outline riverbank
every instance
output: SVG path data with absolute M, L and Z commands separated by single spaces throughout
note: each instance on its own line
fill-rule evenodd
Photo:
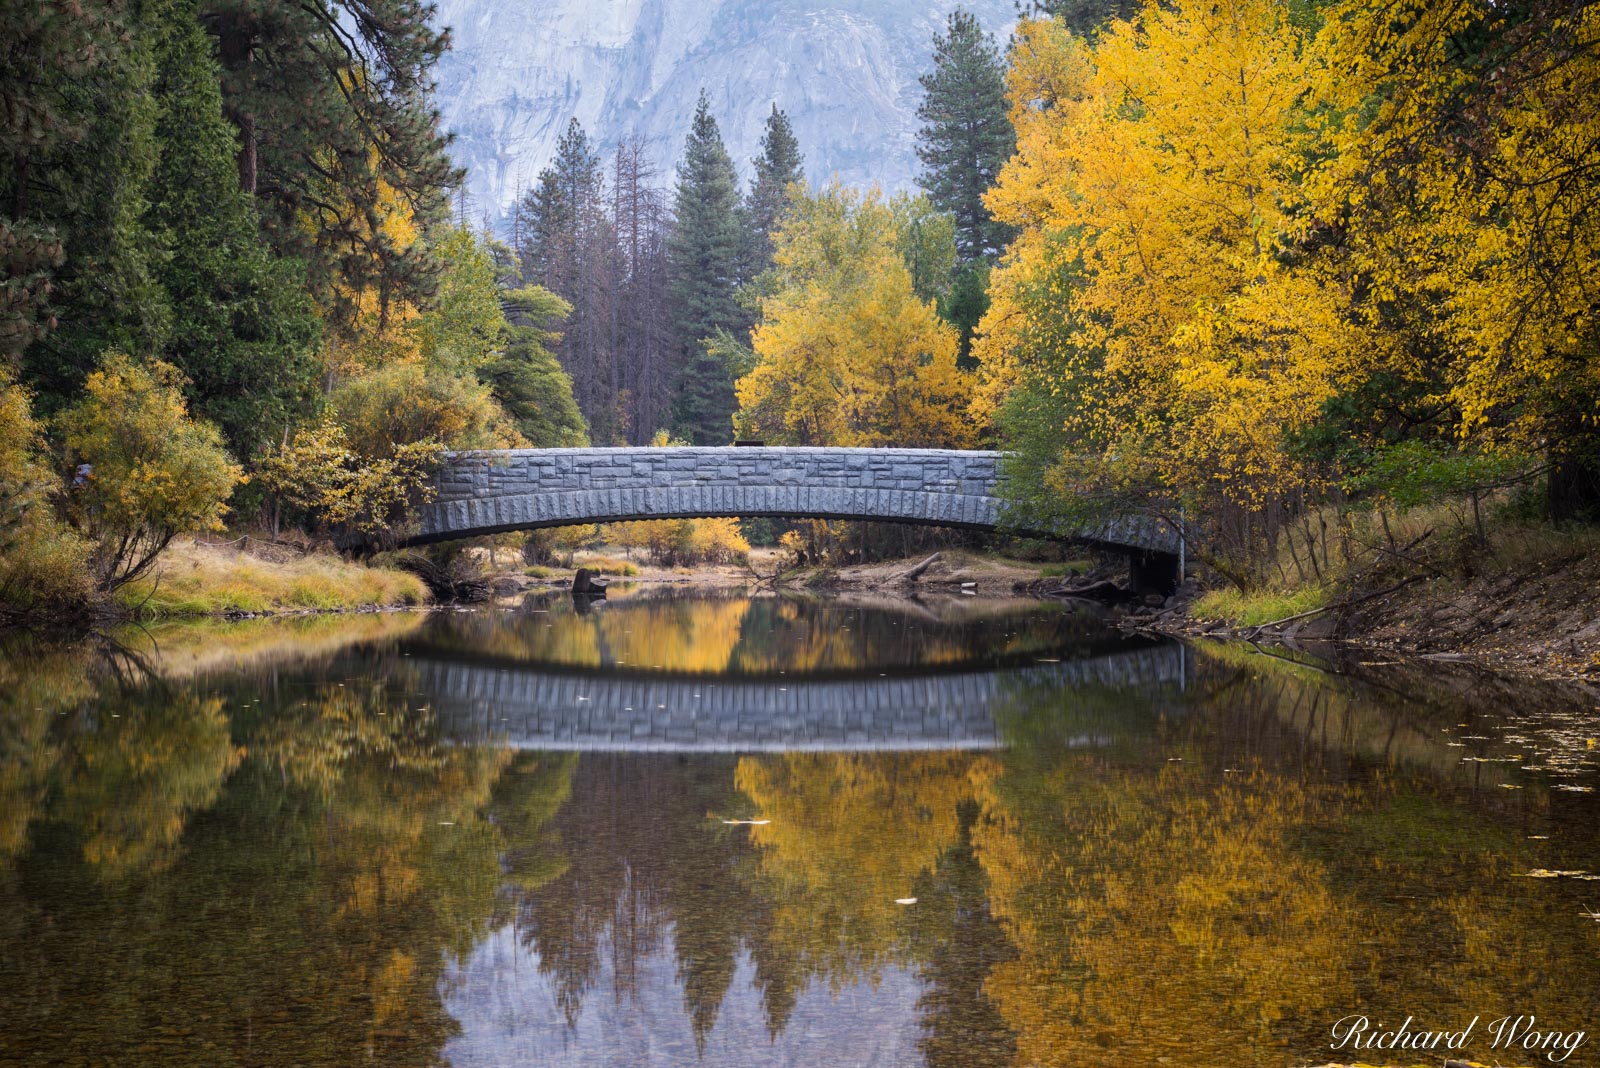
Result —
M 901 558 L 836 568 L 818 568 L 794 571 L 784 576 L 785 583 L 830 591 L 861 591 L 913 593 L 930 591 L 979 596 L 1002 596 L 1028 592 L 1028 587 L 1042 579 L 1085 574 L 1096 566 L 1089 560 L 1042 564 L 963 549 L 948 549 L 919 557 Z
M 1242 598 L 1224 590 L 1189 598 L 1129 622 L 1140 627 L 1186 637 L 1203 636 L 1292 643 L 1311 641 L 1333 642 L 1407 656 L 1475 662 L 1492 669 L 1600 684 L 1600 532 L 1590 528 L 1561 529 L 1514 525 L 1491 531 L 1487 546 L 1449 537 L 1354 579 L 1287 588 Z
M 1487 547 L 1451 535 L 1411 549 L 1401 560 L 1315 582 L 1241 595 L 1227 589 L 1184 589 L 1171 598 L 1137 597 L 1127 589 L 1125 563 L 1118 559 L 1043 565 L 963 550 L 946 550 L 916 575 L 909 574 L 928 558 L 905 558 L 843 568 L 789 573 L 785 583 L 835 591 L 870 591 L 912 596 L 929 591 L 977 595 L 1018 595 L 1092 600 L 1108 607 L 1125 628 L 1185 638 L 1237 639 L 1287 644 L 1330 643 L 1380 654 L 1477 663 L 1497 671 L 1600 684 L 1600 530 L 1507 524 L 1491 531 Z
M 151 579 L 133 583 L 118 592 L 119 603 L 131 619 L 144 621 L 243 617 L 418 607 L 428 602 L 428 592 L 419 578 L 402 570 L 347 561 L 329 552 L 302 553 L 292 548 L 243 539 L 227 543 L 185 542 L 168 547 Z

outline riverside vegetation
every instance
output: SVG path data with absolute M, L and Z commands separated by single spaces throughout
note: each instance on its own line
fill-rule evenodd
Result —
M 1053 0 L 1032 5 L 1004 50 L 958 9 L 935 40 L 918 118 L 923 192 L 912 195 L 807 184 L 801 147 L 776 106 L 745 191 L 703 97 L 670 188 L 648 169 L 637 138 L 604 159 L 576 120 L 516 211 L 506 241 L 475 230 L 451 199 L 460 182 L 431 101 L 433 67 L 449 36 L 415 0 L 238 6 L 225 0 L 89 1 L 68 7 L 8 6 L 0 102 L 0 611 L 8 621 L 86 617 L 151 593 L 165 548 L 191 532 L 297 530 L 330 546 L 382 548 L 402 533 L 442 450 L 467 447 L 731 442 L 735 432 L 777 444 L 997 446 L 1011 451 L 1011 514 L 1020 524 L 1141 512 L 1182 527 L 1215 616 L 1253 624 L 1340 606 L 1348 626 L 1382 627 L 1383 591 L 1446 597 L 1463 582 L 1512 583 L 1562 560 L 1582 582 L 1600 503 L 1600 335 L 1595 288 L 1600 10 L 1595 5 L 1243 0 L 1222 3 Z M 918 551 L 931 539 L 830 525 L 701 521 L 629 533 L 658 560 L 726 559 L 782 536 L 809 558 Z M 525 563 L 544 567 L 554 535 L 530 538 Z M 259 602 L 361 602 L 300 590 Z M 1582 613 L 1549 625 L 1588 628 Z

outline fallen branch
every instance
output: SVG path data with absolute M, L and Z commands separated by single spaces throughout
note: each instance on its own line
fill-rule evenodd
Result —
M 893 583 L 914 582 L 930 567 L 941 559 L 941 552 L 935 552 L 906 571 L 892 577 L 889 581 Z

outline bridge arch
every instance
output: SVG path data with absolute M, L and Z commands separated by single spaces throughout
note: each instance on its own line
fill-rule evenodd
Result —
M 435 479 L 436 498 L 421 510 L 419 530 L 407 543 L 418 544 L 523 529 L 580 524 L 670 518 L 767 517 L 886 521 L 993 530 L 1002 527 L 1002 502 L 995 491 L 1002 479 L 1001 454 L 990 450 L 751 447 L 608 448 L 491 450 L 450 453 Z M 1175 534 L 1158 523 L 1133 520 L 1106 524 L 1092 530 L 1018 532 L 1078 542 L 1139 554 L 1166 556 L 1179 551 Z

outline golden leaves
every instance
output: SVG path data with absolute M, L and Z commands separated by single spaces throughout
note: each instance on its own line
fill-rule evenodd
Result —
M 1349 322 L 1347 286 L 1319 260 L 1293 255 L 1304 143 L 1303 104 L 1321 69 L 1281 5 L 1263 0 L 1191 1 L 1146 8 L 1134 22 L 1113 22 L 1092 47 L 1052 23 L 1023 23 L 1012 54 L 1011 92 L 1019 149 L 986 201 L 997 217 L 1022 229 L 994 282 L 993 301 L 977 346 L 986 379 L 974 412 L 987 419 L 1023 373 L 1042 374 L 1051 393 L 1072 398 L 1061 417 L 1086 454 L 1145 455 L 1152 466 L 1132 465 L 1170 485 L 1205 487 L 1238 504 L 1254 504 L 1301 482 L 1306 474 L 1284 452 L 1285 439 L 1311 422 L 1342 380 L 1361 339 Z
M 903 205 L 883 203 L 876 191 L 863 195 L 835 186 L 816 194 L 799 194 L 775 237 L 776 292 L 762 301 L 762 321 L 751 337 L 757 364 L 735 384 L 741 408 L 735 419 L 744 435 L 799 444 L 907 447 L 958 447 L 975 442 L 974 429 L 964 415 L 970 376 L 956 365 L 958 339 L 954 329 L 939 318 L 932 304 L 918 299 L 902 255 L 898 221 Z

